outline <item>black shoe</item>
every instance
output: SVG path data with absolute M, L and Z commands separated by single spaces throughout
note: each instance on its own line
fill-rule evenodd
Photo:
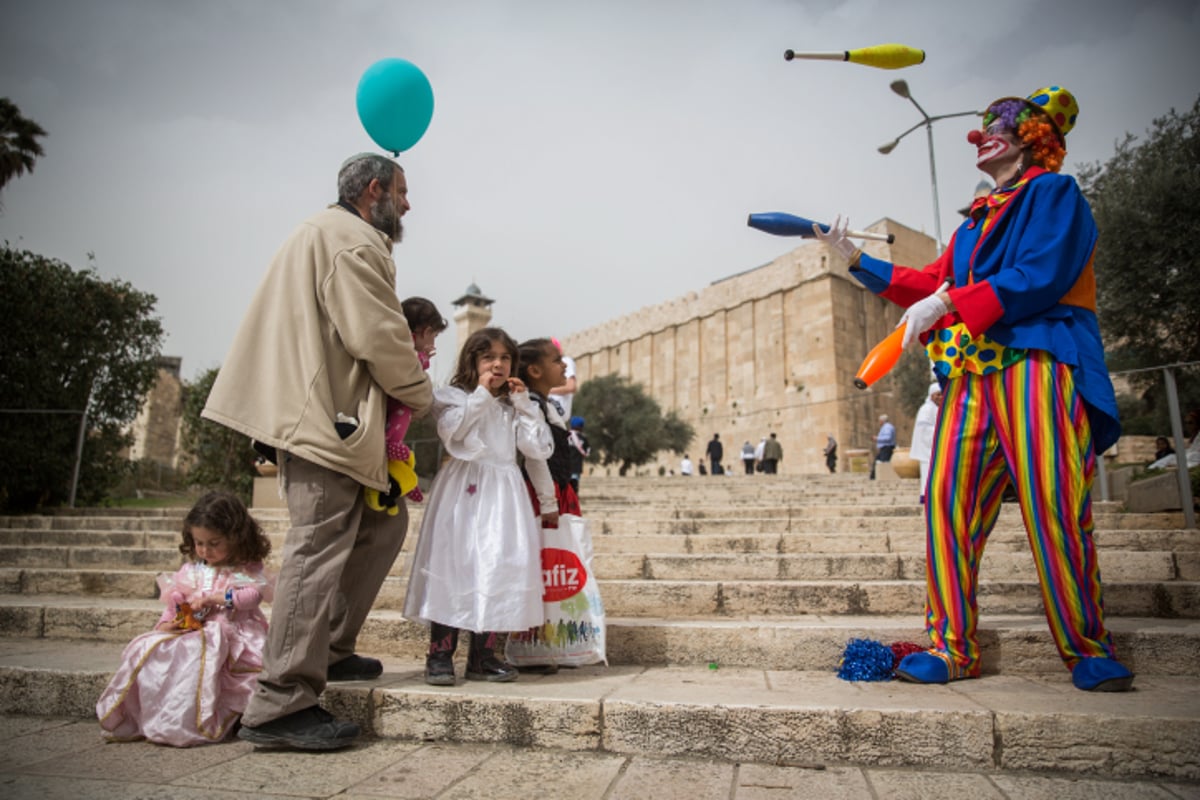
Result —
M 453 657 L 453 652 L 431 654 L 427 656 L 424 677 L 426 684 L 437 686 L 455 686 L 455 675 Z
M 376 659 L 354 654 L 330 665 L 327 669 L 327 680 L 331 682 L 369 680 L 377 678 L 381 675 L 383 670 L 382 663 Z
M 491 682 L 509 682 L 517 680 L 519 674 L 516 668 L 500 660 L 493 655 L 489 655 L 473 663 L 469 659 L 465 675 L 467 680 L 479 680 Z
M 251 728 L 243 723 L 236 736 L 257 745 L 289 747 L 304 750 L 333 750 L 350 746 L 361 732 L 359 726 L 352 722 L 339 720 L 320 706 L 315 705 Z

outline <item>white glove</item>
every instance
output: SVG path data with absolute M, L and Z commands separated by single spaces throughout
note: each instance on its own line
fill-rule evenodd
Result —
M 823 232 L 819 224 L 813 223 L 814 235 L 821 241 L 852 264 L 856 263 L 861 250 L 845 236 L 850 224 L 848 219 L 843 223 L 839 214 L 828 233 Z
M 910 344 L 919 340 L 919 335 L 928 330 L 942 317 L 949 312 L 949 308 L 935 292 L 910 306 L 903 314 L 897 326 L 907 324 L 902 343 L 902 348 L 907 348 Z

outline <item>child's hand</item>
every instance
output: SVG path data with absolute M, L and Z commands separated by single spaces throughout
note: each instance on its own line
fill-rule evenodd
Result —
M 480 376 L 478 385 L 492 394 L 496 394 L 502 386 L 506 385 L 506 378 L 501 375 L 488 372 L 483 372 Z
M 542 527 L 545 528 L 558 529 L 559 514 L 556 512 L 549 512 L 541 515 L 542 523 Z
M 512 394 L 521 393 L 527 391 L 527 387 L 521 379 L 514 377 L 509 377 L 507 381 L 508 392 Z
M 161 632 L 171 632 L 178 629 L 173 621 L 166 621 L 164 622 L 160 622 L 155 625 L 155 630 Z

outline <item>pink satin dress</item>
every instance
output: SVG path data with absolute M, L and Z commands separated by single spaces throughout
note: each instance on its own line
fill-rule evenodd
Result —
M 199 629 L 152 630 L 133 639 L 123 652 L 122 663 L 97 703 L 97 716 L 108 740 L 120 741 L 145 739 L 157 743 L 182 747 L 221 741 L 230 735 L 256 687 L 267 630 L 267 620 L 259 605 L 271 599 L 272 583 L 259 563 L 243 565 L 239 568 L 211 567 L 199 561 L 186 564 L 174 575 L 159 574 L 158 582 L 166 607 L 159 622 L 175 622 L 180 603 L 199 609 L 192 624 L 199 624 Z M 205 605 L 202 599 L 215 593 L 231 597 L 233 607 Z

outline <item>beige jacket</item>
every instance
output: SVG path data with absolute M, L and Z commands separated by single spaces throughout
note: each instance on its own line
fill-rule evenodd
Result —
M 388 488 L 385 447 L 386 396 L 395 397 L 421 416 L 432 404 L 431 382 L 418 360 L 395 287 L 396 270 L 388 238 L 358 216 L 334 205 L 303 222 L 277 252 L 249 307 L 201 415 L 262 442 L 351 477 L 365 485 L 384 491 Z M 358 429 L 343 441 L 333 427 L 339 412 L 358 421 Z

